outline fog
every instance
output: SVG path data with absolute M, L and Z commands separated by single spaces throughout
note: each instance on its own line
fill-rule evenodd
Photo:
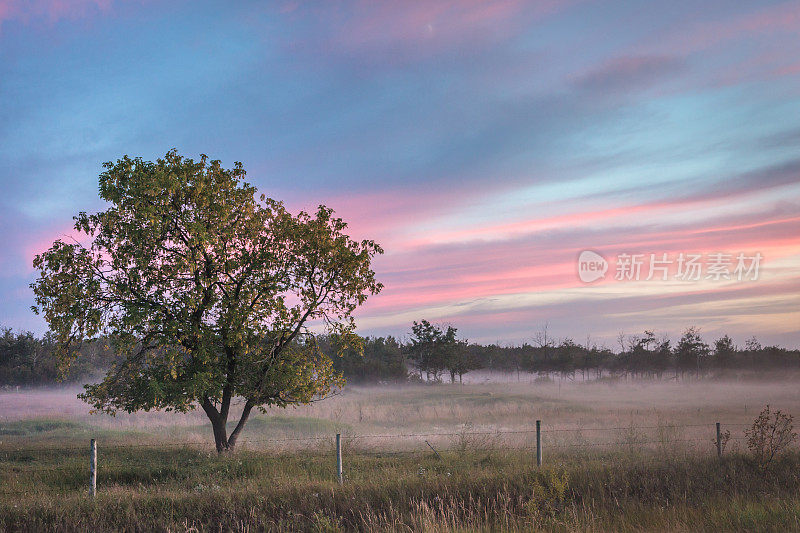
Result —
M 795 380 L 709 380 L 696 382 L 604 380 L 600 382 L 537 381 L 531 376 L 496 373 L 492 376 L 475 374 L 473 383 L 428 385 L 352 386 L 311 405 L 283 409 L 271 408 L 252 417 L 243 435 L 244 445 L 256 446 L 269 440 L 332 436 L 337 432 L 359 439 L 359 445 L 412 447 L 425 442 L 414 436 L 391 439 L 378 437 L 385 435 L 426 433 L 426 440 L 442 444 L 452 440 L 453 433 L 496 432 L 509 445 L 529 445 L 531 437 L 527 432 L 541 419 L 549 444 L 618 442 L 621 437 L 647 442 L 649 435 L 669 433 L 669 438 L 700 442 L 705 448 L 713 437 L 715 421 L 731 431 L 733 447 L 741 443 L 745 428 L 766 404 L 789 413 L 800 414 L 800 396 Z M 81 439 L 101 433 L 109 438 L 142 441 L 150 440 L 202 444 L 210 443 L 211 431 L 202 410 L 187 413 L 157 412 L 120 413 L 114 416 L 89 412 L 89 406 L 77 398 L 79 387 L 0 391 L 0 437 L 7 440 L 20 432 L 13 429 L 24 420 L 53 421 L 65 423 L 49 433 L 51 439 Z M 303 447 L 300 440 L 291 446 Z

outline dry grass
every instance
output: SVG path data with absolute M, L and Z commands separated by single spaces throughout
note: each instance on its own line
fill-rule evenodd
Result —
M 800 530 L 800 458 L 795 449 L 765 468 L 743 454 L 743 429 L 767 403 L 788 412 L 800 412 L 800 400 L 792 383 L 621 383 L 531 384 L 523 383 L 351 388 L 340 395 L 311 406 L 283 411 L 273 410 L 256 418 L 244 437 L 251 441 L 231 457 L 218 457 L 210 450 L 210 432 L 201 414 L 138 413 L 115 418 L 86 414 L 86 407 L 74 399 L 75 390 L 0 393 L 0 530 L 51 531 L 125 530 L 130 531 L 317 531 L 364 530 L 370 531 L 533 530 L 593 531 Z M 97 437 L 100 451 L 99 495 L 94 502 L 86 494 L 87 440 Z M 335 484 L 332 437 L 338 430 L 345 434 L 345 486 Z M 531 429 L 536 419 L 544 420 L 545 468 L 536 468 Z M 714 456 L 714 422 L 718 420 L 731 430 L 732 438 L 722 462 Z M 421 434 L 426 435 L 387 439 L 386 434 Z M 439 457 L 426 445 L 426 440 L 439 451 Z
M 731 456 L 721 460 L 687 454 L 664 457 L 656 453 L 619 451 L 590 454 L 557 454 L 540 470 L 525 451 L 471 450 L 441 453 L 365 454 L 352 453 L 346 456 L 346 483 L 341 487 L 334 481 L 332 453 L 271 454 L 244 452 L 225 458 L 194 449 L 125 448 L 109 446 L 101 450 L 100 492 L 94 501 L 86 493 L 85 449 L 66 449 L 49 451 L 1 452 L 3 487 L 8 491 L 0 499 L 0 529 L 34 531 L 86 531 L 111 530 L 144 531 L 343 531 L 564 530 L 780 531 L 798 528 L 800 516 L 798 454 L 785 455 L 766 470 L 747 457 Z

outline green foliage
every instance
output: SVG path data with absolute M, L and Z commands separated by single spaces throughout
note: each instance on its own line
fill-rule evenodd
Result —
M 569 485 L 569 478 L 568 474 L 565 470 L 557 471 L 552 469 L 548 469 L 536 476 L 532 483 L 530 499 L 525 503 L 524 508 L 527 513 L 536 518 L 553 517 L 562 512 L 568 495 Z
M 455 381 L 456 374 L 460 377 L 473 369 L 480 368 L 482 364 L 467 348 L 467 342 L 456 338 L 457 330 L 451 326 L 444 327 L 432 324 L 426 320 L 413 323 L 411 341 L 406 348 L 409 357 L 421 374 L 426 373 L 427 377 L 436 381 L 441 381 L 442 374 L 446 371 L 450 373 L 451 381 Z
M 697 328 L 691 327 L 685 331 L 676 348 L 676 357 L 678 366 L 683 369 L 697 368 L 698 374 L 705 358 L 709 355 L 710 351 L 708 344 L 703 341 Z
M 447 367 L 447 360 L 456 344 L 456 329 L 451 326 L 443 327 L 432 324 L 424 319 L 419 322 L 413 322 L 411 341 L 407 349 L 409 359 L 413 361 L 420 373 L 424 372 L 436 380 L 440 380 L 441 375 Z
M 331 517 L 320 511 L 315 511 L 311 516 L 311 528 L 309 531 L 316 533 L 340 533 L 345 531 L 341 524 L 341 520 L 336 517 Z
M 719 367 L 725 367 L 729 365 L 733 359 L 736 353 L 736 347 L 733 342 L 733 340 L 727 335 L 724 336 L 716 340 L 714 346 L 713 359 L 714 357 L 714 364 Z
M 10 328 L 0 328 L 0 385 L 11 385 L 24 386 L 47 385 L 60 381 L 71 382 L 96 375 L 100 368 L 107 367 L 114 361 L 115 355 L 106 344 L 104 339 L 85 343 L 83 348 L 84 356 L 80 361 L 74 363 L 64 372 L 59 371 L 59 361 L 55 354 L 55 342 L 52 334 L 48 333 L 41 337 L 37 337 L 31 332 L 14 333 Z
M 329 354 L 333 361 L 335 369 L 343 374 L 349 382 L 373 382 L 377 381 L 398 382 L 405 381 L 407 377 L 407 372 L 403 348 L 394 337 L 365 337 L 357 344 L 346 345 L 339 335 L 317 336 L 317 342 L 323 352 Z
M 344 382 L 309 334 L 308 325 L 314 322 L 345 338 L 354 335 L 353 310 L 382 289 L 369 266 L 372 258 L 383 251 L 374 241 L 355 242 L 344 233 L 347 225 L 323 205 L 313 214 L 291 215 L 280 202 L 258 195 L 256 189 L 244 181 L 245 171 L 239 162 L 230 170 L 203 156 L 199 161 L 183 158 L 173 150 L 154 163 L 127 157 L 106 165 L 100 177 L 100 195 L 110 208 L 97 214 L 79 213 L 74 226 L 90 244 L 57 242 L 33 261 L 40 274 L 32 287 L 37 298 L 34 310 L 43 314 L 55 336 L 58 358 L 66 369 L 80 355 L 84 340 L 106 335 L 121 359 L 100 383 L 87 386 L 83 397 L 97 409 L 108 412 L 159 409 L 185 411 L 199 403 L 211 420 L 219 449 L 232 447 L 252 408 L 309 403 Z M 228 438 L 224 430 L 233 397 L 246 399 L 242 421 Z
M 52 343 L 50 338 L 36 338 L 31 332 L 27 332 L 15 334 L 10 328 L 1 328 L 0 333 L 0 383 L 4 384 L 15 385 L 41 384 L 55 381 L 59 377 L 56 358 L 52 356 Z

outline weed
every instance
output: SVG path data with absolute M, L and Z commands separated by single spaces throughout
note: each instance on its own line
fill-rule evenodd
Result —
M 760 464 L 765 465 L 771 463 L 776 456 L 784 451 L 797 437 L 797 433 L 793 432 L 793 417 L 778 410 L 771 413 L 768 404 L 755 420 L 752 426 L 746 433 L 748 440 L 748 448 Z

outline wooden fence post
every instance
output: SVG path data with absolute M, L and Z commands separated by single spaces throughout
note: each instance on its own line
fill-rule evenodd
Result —
M 342 456 L 341 439 L 341 434 L 337 432 L 336 436 L 336 440 L 337 470 L 337 478 L 339 483 L 342 484 L 343 482 Z
M 97 462 L 97 448 L 95 439 L 91 439 L 90 442 L 90 493 L 93 498 L 96 494 Z
M 435 454 L 439 460 L 442 460 L 442 458 L 436 449 L 432 446 L 428 440 L 425 440 L 425 442 L 429 447 Z
M 536 456 L 537 466 L 541 467 L 542 463 L 542 455 L 541 432 L 541 420 L 536 420 Z
M 722 456 L 722 452 L 721 431 L 721 426 L 720 422 L 716 422 L 716 442 L 718 458 Z

